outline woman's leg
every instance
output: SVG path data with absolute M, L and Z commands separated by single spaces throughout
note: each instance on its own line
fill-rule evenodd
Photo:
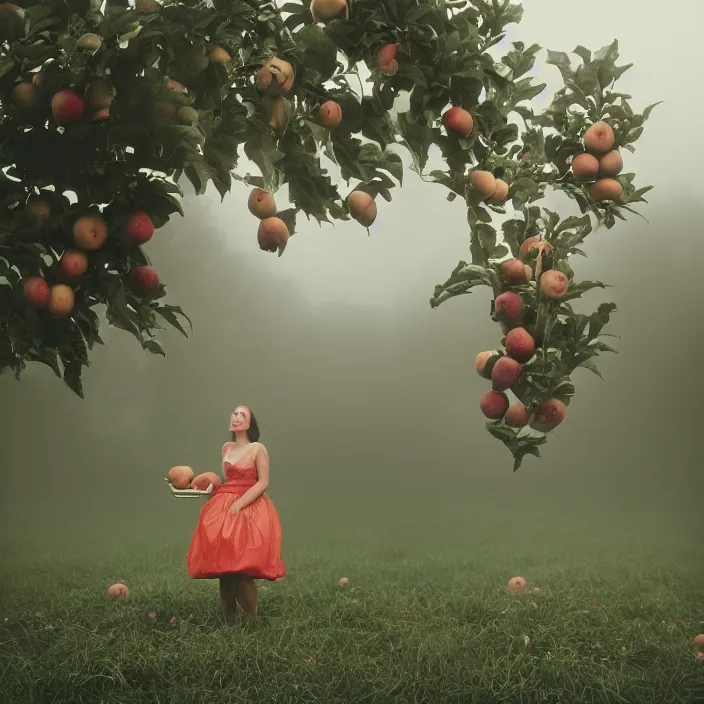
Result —
M 222 615 L 227 626 L 233 626 L 236 624 L 238 612 L 237 591 L 237 575 L 233 574 L 227 574 L 219 577 L 220 594 Z
M 258 602 L 258 593 L 256 583 L 252 578 L 245 574 L 237 574 L 235 584 L 235 592 L 239 605 L 246 615 L 253 618 L 257 616 Z

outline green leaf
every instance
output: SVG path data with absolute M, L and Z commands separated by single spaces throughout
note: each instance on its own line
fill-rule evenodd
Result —
M 383 160 L 380 165 L 380 167 L 389 172 L 399 183 L 399 185 L 403 185 L 403 163 L 401 158 L 399 155 L 392 152 L 385 152 Z
M 570 281 L 574 278 L 574 272 L 572 268 L 566 259 L 560 259 L 556 264 L 554 268 L 559 271 L 565 274 Z
M 619 56 L 618 47 L 618 41 L 614 40 L 610 45 L 606 46 L 594 53 L 594 62 L 598 67 L 598 76 L 601 87 L 605 89 L 615 81 L 633 65 L 616 66 L 616 60 Z
M 106 311 L 106 319 L 110 325 L 128 332 L 135 336 L 141 344 L 143 340 L 142 334 L 139 323 L 139 317 L 135 309 L 131 307 L 128 301 L 126 290 L 121 280 L 112 279 L 107 283 L 106 287 L 109 294 Z
M 107 39 L 113 39 L 118 35 L 124 34 L 133 24 L 139 18 L 134 10 L 131 9 L 120 12 L 118 9 L 116 14 L 103 22 L 100 27 L 100 34 Z
M 286 225 L 288 229 L 290 237 L 294 235 L 296 231 L 296 216 L 297 212 L 295 208 L 290 208 L 277 212 L 277 217 L 281 219 Z
M 16 66 L 16 58 L 12 55 L 7 55 L 3 56 L 0 56 L 0 78 L 2 78 L 11 72 Z
M 433 295 L 430 300 L 431 308 L 435 309 L 444 302 L 449 299 L 459 295 L 471 293 L 471 289 L 477 286 L 493 286 L 492 277 L 495 273 L 483 267 L 460 261 L 453 271 L 451 275 L 444 284 L 436 286 Z
M 82 371 L 82 367 L 79 363 L 64 361 L 64 368 L 63 379 L 66 384 L 79 398 L 84 399 L 84 393 L 81 376 Z
M 539 447 L 547 442 L 546 436 L 519 435 L 519 431 L 500 424 L 500 422 L 488 422 L 486 425 L 487 429 L 492 436 L 502 441 L 511 452 L 514 458 L 513 471 L 517 471 L 521 466 L 526 455 L 530 455 L 540 459 L 541 456 Z
M 263 180 L 263 189 L 274 193 L 278 188 L 282 180 L 281 176 L 276 165 L 280 162 L 284 155 L 277 147 L 273 137 L 269 134 L 261 133 L 246 142 L 244 149 L 247 157 L 257 165 L 261 172 Z
M 74 311 L 74 319 L 89 350 L 93 348 L 95 344 L 104 344 L 99 334 L 100 321 L 96 313 L 91 308 L 80 308 Z
M 28 361 L 39 362 L 49 367 L 53 370 L 57 377 L 62 378 L 62 373 L 59 365 L 58 350 L 54 348 L 44 347 L 37 349 L 31 350 L 27 357 Z
M 409 112 L 399 113 L 397 118 L 398 122 L 399 130 L 404 140 L 405 145 L 412 157 L 414 164 L 414 169 L 418 174 L 422 174 L 428 159 L 430 147 L 434 142 L 434 137 L 433 130 L 426 124 L 422 123 L 418 120 Z
M 208 183 L 212 178 L 211 170 L 203 157 L 199 155 L 191 157 L 190 160 L 184 163 L 184 173 L 193 186 L 197 195 L 202 195 L 206 193 Z
M 203 148 L 203 155 L 211 171 L 211 178 L 221 194 L 221 199 L 230 189 L 232 181 L 231 173 L 238 164 L 238 147 L 240 143 L 236 137 L 224 134 L 215 134 L 208 137 Z
M 154 305 L 154 311 L 186 337 L 188 337 L 188 334 L 182 325 L 179 319 L 179 316 L 185 319 L 189 324 L 190 330 L 193 330 L 192 322 L 179 306 L 167 305 L 161 304 L 163 305 Z
M 520 210 L 530 203 L 542 196 L 542 191 L 541 184 L 532 178 L 528 177 L 521 177 L 512 184 L 511 191 L 511 197 L 513 206 L 516 210 Z
M 589 64 L 591 61 L 591 51 L 584 47 L 579 45 L 571 52 L 577 55 L 582 59 L 585 64 Z
M 643 116 L 644 120 L 647 120 L 654 109 L 656 107 L 662 103 L 664 101 L 659 101 L 657 102 L 652 104 L 646 107 L 643 112 Z
M 533 84 L 533 78 L 527 78 L 516 82 L 513 87 L 511 99 L 509 103 L 512 109 L 516 109 L 517 104 L 524 101 L 531 101 L 542 93 L 548 85 L 544 83 Z
M 520 42 L 512 42 L 514 50 L 507 53 L 502 59 L 503 63 L 510 67 L 512 72 L 512 76 L 515 81 L 532 69 L 535 63 L 536 54 L 540 51 L 541 47 L 537 44 L 531 45 L 528 49 L 524 49 L 524 45 Z
M 569 405 L 571 398 L 575 395 L 576 391 L 575 387 L 568 378 L 562 381 L 553 388 L 551 395 L 552 397 L 562 401 L 565 405 Z
M 577 366 L 582 367 L 591 371 L 600 378 L 604 381 L 604 378 L 602 374 L 595 364 L 592 360 L 585 360 Z
M 598 352 L 609 352 L 618 354 L 618 350 L 615 349 L 609 345 L 600 340 L 594 340 L 589 343 L 589 348 L 594 350 Z
M 491 134 L 491 138 L 496 142 L 496 147 L 501 148 L 515 141 L 518 137 L 518 126 L 514 124 L 510 124 L 500 127 Z
M 470 233 L 470 251 L 473 263 L 480 266 L 487 267 L 491 258 L 497 242 L 497 234 L 495 229 L 487 222 L 477 222 L 471 226 Z
M 617 307 L 615 303 L 603 303 L 598 307 L 597 311 L 590 316 L 589 321 L 589 325 L 588 340 L 590 341 L 595 339 L 601 332 L 604 327 L 609 323 L 611 314 L 617 311 Z
M 558 235 L 566 230 L 580 228 L 587 228 L 591 232 L 591 220 L 589 214 L 581 216 L 571 216 L 561 221 L 554 230 L 554 234 Z
M 163 349 L 159 344 L 159 343 L 152 339 L 143 341 L 143 348 L 151 353 L 160 355 L 165 357 L 166 355 Z
M 555 51 L 548 49 L 547 52 L 548 55 L 546 61 L 547 64 L 556 66 L 559 70 L 562 76 L 564 81 L 570 81 L 573 76 L 573 72 L 571 68 L 571 62 L 568 54 L 564 52 Z
M 567 292 L 560 300 L 564 302 L 578 298 L 584 293 L 595 288 L 600 288 L 605 289 L 611 286 L 601 282 L 595 281 L 582 281 L 575 284 L 571 282 Z
M 64 381 L 80 398 L 84 398 L 81 376 L 83 367 L 88 365 L 88 350 L 79 329 L 75 326 L 64 327 L 64 334 L 63 338 L 58 346 L 58 354 L 63 366 L 63 377 Z
M 337 65 L 337 48 L 322 29 L 318 25 L 308 24 L 293 36 L 302 46 L 304 53 L 302 60 L 308 79 L 314 83 L 324 82 L 330 79 L 335 72 Z

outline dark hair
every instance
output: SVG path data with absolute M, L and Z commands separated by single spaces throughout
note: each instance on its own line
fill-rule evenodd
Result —
M 257 442 L 260 437 L 260 431 L 256 417 L 254 413 L 251 408 L 247 407 L 250 413 L 250 427 L 246 432 L 249 442 Z M 234 431 L 231 434 L 233 442 L 236 438 L 236 435 Z

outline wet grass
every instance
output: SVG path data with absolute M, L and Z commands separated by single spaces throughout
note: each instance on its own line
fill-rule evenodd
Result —
M 701 562 L 693 557 L 667 556 L 625 546 L 607 549 L 595 544 L 562 551 L 537 541 L 538 547 L 521 546 L 519 569 L 516 548 L 487 540 L 471 550 L 409 551 L 377 546 L 355 550 L 331 544 L 309 549 L 291 548 L 286 555 L 291 574 L 277 584 L 261 584 L 261 619 L 248 628 L 232 630 L 220 626 L 216 582 L 191 582 L 185 574 L 182 549 L 117 554 L 88 563 L 85 555 L 62 559 L 9 555 L 0 577 L 0 700 L 5 704 L 112 702 L 139 704 L 303 703 L 307 702 L 373 704 L 392 702 L 592 704 L 659 704 L 704 702 L 704 664 L 693 657 L 693 636 L 704 630 L 704 605 Z M 523 572 L 537 590 L 511 596 L 503 586 L 514 573 Z M 109 602 L 104 595 L 108 584 L 123 579 L 132 591 L 127 602 Z M 336 583 L 343 575 L 351 581 L 343 588 Z

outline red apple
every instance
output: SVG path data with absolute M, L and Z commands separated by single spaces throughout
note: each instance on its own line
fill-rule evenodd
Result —
M 83 97 L 74 90 L 70 89 L 66 89 L 58 92 L 53 97 L 51 103 L 51 109 L 53 118 L 56 123 L 63 126 L 76 122 L 82 118 L 86 109 L 86 103 Z
M 155 229 L 152 220 L 146 212 L 140 211 L 135 211 L 129 218 L 125 224 L 125 235 L 129 241 L 137 245 L 141 245 L 149 241 L 152 237 Z
M 391 76 L 395 74 L 398 70 L 398 65 L 397 56 L 400 46 L 396 43 L 390 43 L 381 48 L 377 55 L 377 63 L 381 71 L 384 75 Z
M 67 250 L 61 258 L 59 265 L 60 272 L 67 278 L 72 279 L 82 276 L 88 270 L 88 258 L 83 252 L 76 250 Z
M 469 137 L 473 131 L 474 123 L 472 115 L 466 110 L 460 107 L 452 107 L 445 112 L 442 117 L 444 125 L 448 131 L 463 137 Z
M 44 278 L 39 276 L 33 276 L 26 279 L 24 285 L 24 297 L 30 307 L 34 309 L 42 309 L 48 306 L 51 296 L 51 291 L 50 287 Z
M 130 272 L 130 280 L 135 290 L 139 293 L 144 295 L 153 292 L 160 284 L 160 280 L 157 272 L 150 266 L 140 266 Z

